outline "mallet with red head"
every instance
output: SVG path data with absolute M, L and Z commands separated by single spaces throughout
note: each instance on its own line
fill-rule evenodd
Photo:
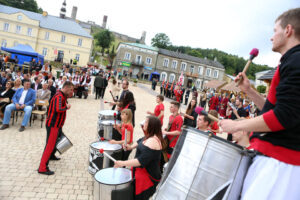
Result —
M 246 73 L 253 59 L 258 55 L 259 51 L 257 48 L 253 48 L 250 53 L 250 57 L 244 68 L 242 72 L 245 73 Z M 242 82 L 243 78 L 241 77 L 240 79 L 236 79 L 235 82 L 236 82 L 236 86 L 240 86 L 238 85 Z
M 102 154 L 107 157 L 114 162 L 116 162 L 116 160 L 108 154 L 102 149 L 99 149 L 99 152 Z

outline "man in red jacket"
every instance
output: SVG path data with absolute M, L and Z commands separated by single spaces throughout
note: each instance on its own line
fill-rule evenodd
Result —
M 250 83 L 245 74 L 241 72 L 237 77 L 237 79 L 243 78 L 240 88 L 254 102 L 261 111 L 260 116 L 253 118 L 240 121 L 223 120 L 219 123 L 223 131 L 234 133 L 240 131 L 252 132 L 250 136 L 250 146 L 259 153 L 253 160 L 243 184 L 242 199 L 299 199 L 300 195 L 300 191 L 298 187 L 300 183 L 300 136 L 299 132 L 300 128 L 300 50 L 300 8 L 296 8 L 285 12 L 275 20 L 274 34 L 271 40 L 273 44 L 272 50 L 281 54 L 280 64 L 277 68 L 272 81 L 267 99 L 266 100 L 258 93 L 250 87 Z
M 67 103 L 67 98 L 73 96 L 74 85 L 71 81 L 66 81 L 63 86 L 61 90 L 56 93 L 51 100 L 48 111 L 48 115 L 46 120 L 47 140 L 45 148 L 43 153 L 38 171 L 38 173 L 46 175 L 52 175 L 55 173 L 48 168 L 49 160 L 59 160 L 59 158 L 55 157 L 55 147 L 57 139 L 62 133 L 62 128 L 64 124 L 66 117 L 66 111 L 71 108 L 71 105 Z

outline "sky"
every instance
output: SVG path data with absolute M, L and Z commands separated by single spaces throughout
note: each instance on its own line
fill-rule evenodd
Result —
M 108 0 L 104 1 L 98 0 L 66 0 L 67 6 L 67 14 L 70 18 L 73 6 L 77 6 L 78 9 L 76 18 L 82 21 L 93 21 L 98 24 L 102 25 L 103 16 L 107 14 L 108 18 L 107 26 L 109 30 L 118 32 L 136 38 L 140 38 L 143 31 L 146 31 L 146 44 L 151 46 L 151 39 L 158 33 L 164 33 L 169 36 L 171 43 L 178 46 L 187 46 L 203 48 L 215 48 L 224 52 L 248 59 L 250 51 L 254 48 L 258 48 L 260 52 L 258 56 L 254 59 L 254 63 L 261 64 L 265 64 L 273 67 L 277 67 L 281 54 L 272 52 L 272 44 L 270 40 L 273 33 L 274 22 L 279 15 L 288 9 L 300 7 L 300 0 L 205 0 L 153 0 L 149 1 L 141 0 Z M 38 6 L 52 15 L 58 16 L 62 5 L 63 0 L 37 0 Z

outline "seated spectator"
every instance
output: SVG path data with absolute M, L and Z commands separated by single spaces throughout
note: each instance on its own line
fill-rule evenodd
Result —
M 55 95 L 56 91 L 56 87 L 53 86 L 54 81 L 51 79 L 49 79 L 48 82 L 48 89 L 49 89 L 51 93 L 49 101 L 49 104 L 51 100 L 54 95 Z
M 15 92 L 17 89 L 23 88 L 21 79 L 19 78 L 17 78 L 14 83 L 14 87 L 12 88 Z
M 210 132 L 210 130 L 209 125 L 211 124 L 212 120 L 208 117 L 204 115 L 199 115 L 197 118 L 197 129 L 205 132 Z
M 64 84 L 67 80 L 67 76 L 63 76 L 62 79 L 58 84 L 58 89 L 62 89 L 62 88 Z
M 5 107 L 9 104 L 10 104 L 12 99 L 15 92 L 12 88 L 14 86 L 13 82 L 9 81 L 6 84 L 6 88 L 5 90 L 1 89 L 0 92 L 0 118 L 3 118 L 4 116 Z
M 37 92 L 37 96 L 36 98 L 40 100 L 45 100 L 49 101 L 49 100 L 51 96 L 51 92 L 48 88 L 48 83 L 45 83 L 42 85 L 42 89 L 39 89 Z M 39 110 L 46 110 L 46 107 L 42 109 L 40 107 Z
M 3 124 L 0 130 L 3 130 L 9 127 L 9 123 L 11 118 L 11 112 L 17 110 L 23 110 L 25 114 L 20 128 L 19 130 L 20 132 L 24 131 L 27 125 L 31 115 L 33 104 L 35 103 L 36 97 L 36 92 L 32 89 L 30 87 L 30 82 L 26 80 L 24 83 L 24 88 L 21 88 L 17 90 L 12 99 L 13 103 L 9 104 L 6 108 L 5 110 Z
M 23 80 L 22 81 L 22 85 L 24 85 L 24 81 L 26 80 L 31 82 L 31 80 L 29 74 L 24 74 Z
M 7 81 L 6 76 L 6 72 L 1 72 L 0 83 L 0 87 L 3 89 L 5 89 L 6 83 Z
M 31 84 L 31 88 L 35 90 L 37 93 L 37 89 L 38 90 L 42 88 L 42 83 L 41 85 L 40 80 L 37 75 L 36 77 L 35 75 L 34 79 L 34 83 Z

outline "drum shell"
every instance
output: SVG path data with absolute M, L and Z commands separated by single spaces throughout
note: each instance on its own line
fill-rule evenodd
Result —
M 225 140 L 191 128 L 188 128 L 183 131 L 176 145 L 171 158 L 168 163 L 168 166 L 165 170 L 157 191 L 153 199 L 157 199 L 162 200 L 175 198 L 192 200 L 205 199 L 210 199 L 211 196 L 216 194 L 224 189 L 223 199 L 228 199 L 233 200 L 238 199 L 242 188 L 244 178 L 251 161 L 251 156 L 240 146 L 232 144 Z
M 113 128 L 114 122 L 113 120 L 99 120 L 97 125 L 98 135 L 101 139 L 102 136 L 105 140 L 110 140 L 112 139 L 117 140 L 121 140 L 121 135 L 117 130 Z M 112 122 L 111 125 L 105 124 L 102 122 L 108 122 L 110 121 Z M 121 124 L 121 121 L 117 120 L 116 119 L 116 124 Z
M 90 145 L 89 160 L 89 165 L 88 169 L 89 173 L 93 175 L 94 174 L 98 171 L 105 168 L 112 167 L 114 166 L 114 162 L 110 160 L 110 159 L 99 152 L 99 149 L 95 148 Z M 117 160 L 120 160 L 122 156 L 122 149 L 121 145 L 119 145 L 115 144 L 115 145 L 121 147 L 117 150 L 106 150 L 104 149 L 105 152 Z M 96 159 L 93 159 L 94 158 Z
M 69 139 L 64 135 L 62 135 L 59 139 L 59 141 L 57 141 L 56 146 L 56 148 L 60 154 L 62 154 L 67 151 L 67 150 L 73 146 L 73 145 Z
M 127 191 L 124 193 L 123 191 L 123 196 L 122 200 L 133 200 L 133 188 L 132 179 L 129 181 L 124 183 L 118 184 L 106 184 L 101 182 L 96 179 L 96 175 L 95 173 L 94 180 L 94 190 L 93 192 L 94 196 L 94 200 L 119 200 L 114 198 L 113 197 L 112 192 L 115 191 L 119 191 L 123 190 Z M 131 173 L 130 170 L 129 170 L 125 168 L 118 168 L 115 170 L 125 170 L 129 172 L 127 173 Z M 98 174 L 100 172 L 99 170 Z

